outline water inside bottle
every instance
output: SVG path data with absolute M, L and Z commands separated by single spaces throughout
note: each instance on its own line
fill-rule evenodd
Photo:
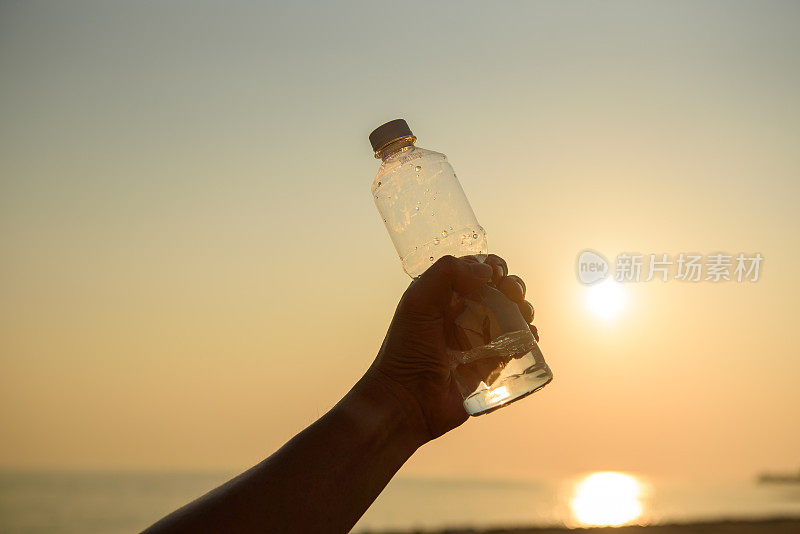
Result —
M 455 379 L 464 400 L 465 409 L 472 415 L 479 415 L 494 410 L 541 388 L 551 380 L 552 376 L 536 343 L 529 331 L 518 331 L 502 335 L 489 343 L 466 351 L 448 350 Z

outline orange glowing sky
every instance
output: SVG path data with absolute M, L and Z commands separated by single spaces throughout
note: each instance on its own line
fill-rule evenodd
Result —
M 489 237 L 489 246 L 525 278 L 555 382 L 539 394 L 469 424 L 422 449 L 404 469 L 412 475 L 528 476 L 605 469 L 676 475 L 749 476 L 762 469 L 793 469 L 800 463 L 798 289 L 800 66 L 797 4 L 717 2 L 679 5 L 631 2 L 405 4 L 402 9 L 363 4 L 317 7 L 197 3 L 4 5 L 0 6 L 0 303 L 0 468 L 238 469 L 261 459 L 333 405 L 366 368 L 378 349 L 406 279 L 369 195 L 377 165 L 366 138 L 372 127 L 405 116 L 424 147 L 447 153 Z M 759 252 L 766 258 L 758 283 L 644 283 L 625 286 L 625 301 L 612 321 L 592 315 L 575 274 L 575 257 L 587 247 L 604 253 Z

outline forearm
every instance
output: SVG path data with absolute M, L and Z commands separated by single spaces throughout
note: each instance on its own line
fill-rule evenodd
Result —
M 264 461 L 203 497 L 170 515 L 152 527 L 147 534 L 187 532 L 347 532 L 375 499 L 391 478 L 421 443 L 409 424 L 406 413 L 398 403 L 388 398 L 368 380 L 362 379 L 334 408 Z

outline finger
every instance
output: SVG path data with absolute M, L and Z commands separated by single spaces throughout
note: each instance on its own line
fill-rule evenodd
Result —
M 503 275 L 505 276 L 508 272 L 508 267 L 506 261 L 501 257 L 494 254 L 488 254 L 484 263 L 492 265 L 498 265 L 502 267 L 504 272 Z
M 531 303 L 527 301 L 523 301 L 519 303 L 518 302 L 518 306 L 522 315 L 526 322 L 531 323 L 534 317 L 534 309 Z
M 532 324 L 529 324 L 529 327 L 533 335 L 535 340 L 538 342 L 540 341 L 538 330 L 536 326 Z
M 525 295 L 526 291 L 526 285 L 522 278 L 516 275 L 511 274 L 506 277 L 513 279 L 522 287 L 523 296 Z
M 448 255 L 441 258 L 423 273 L 419 278 L 409 289 L 407 293 L 408 298 L 415 302 L 432 303 L 442 306 L 449 305 L 452 290 L 462 294 L 472 293 L 491 278 L 492 271 L 491 267 L 481 263 L 471 263 Z
M 502 267 L 497 261 L 489 262 L 480 259 L 477 255 L 471 255 L 467 256 L 462 256 L 458 258 L 469 263 L 484 263 L 488 265 L 493 268 L 491 283 L 495 285 L 495 282 L 500 280 L 504 276 Z
M 458 257 L 458 258 L 469 263 L 485 263 L 493 268 L 491 283 L 496 286 L 499 281 L 505 276 L 505 270 L 501 262 L 503 259 L 496 256 L 489 262 L 488 256 L 483 262 L 475 255 Z
M 494 271 L 492 278 L 492 283 L 496 285 L 500 282 L 500 280 L 508 274 L 508 269 L 506 261 L 502 258 L 498 256 L 493 254 L 489 254 L 486 258 L 484 262 L 485 263 L 492 266 Z
M 524 291 L 523 286 L 510 276 L 509 276 L 502 279 L 498 285 L 497 283 L 497 288 L 507 296 L 512 301 L 519 303 L 523 302 L 524 298 Z

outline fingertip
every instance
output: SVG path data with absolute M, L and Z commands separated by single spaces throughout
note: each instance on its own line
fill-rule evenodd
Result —
M 522 315 L 526 322 L 531 323 L 534 317 L 535 312 L 533 306 L 530 302 L 526 301 L 522 301 L 518 306 Z
M 526 285 L 524 281 L 521 277 L 518 276 L 513 274 L 510 274 L 506 277 L 512 279 L 518 283 L 522 288 L 523 293 L 523 297 L 526 293 Z
M 538 342 L 540 341 L 540 337 L 538 332 L 538 328 L 534 325 L 529 323 L 529 327 L 531 332 L 534 337 L 534 339 Z
M 472 273 L 475 277 L 484 279 L 488 280 L 492 277 L 493 269 L 491 266 L 483 263 L 471 263 L 469 266 Z
M 524 291 L 522 286 L 514 279 L 510 277 L 506 277 L 501 280 L 497 287 L 511 300 L 520 304 L 524 299 Z
M 502 277 L 506 276 L 509 272 L 508 268 L 507 263 L 503 258 L 494 254 L 489 254 L 484 262 L 492 265 L 496 265 L 500 267 L 502 271 Z
M 499 284 L 503 279 L 505 275 L 502 266 L 498 265 L 494 265 L 493 270 L 492 280 L 495 285 Z

